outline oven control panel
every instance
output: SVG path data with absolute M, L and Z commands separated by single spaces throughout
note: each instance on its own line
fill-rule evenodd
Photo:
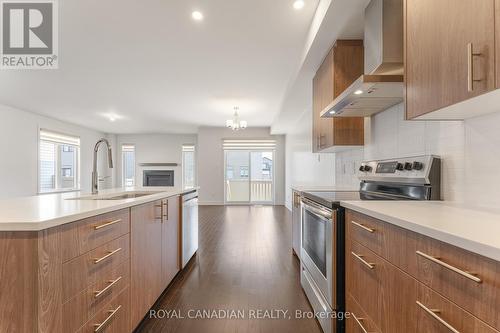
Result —
M 405 178 L 420 179 L 428 179 L 432 166 L 436 167 L 435 161 L 439 161 L 439 157 L 428 155 L 423 156 L 418 156 L 403 158 L 383 160 L 365 161 L 360 164 L 358 175 L 361 180 L 381 180 L 385 179 L 389 181 L 396 178 L 400 181 Z

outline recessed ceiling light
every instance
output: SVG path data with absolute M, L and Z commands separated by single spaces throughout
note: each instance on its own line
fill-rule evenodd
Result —
M 192 14 L 192 18 L 197 21 L 199 21 L 203 20 L 203 14 L 199 11 L 193 11 Z
M 305 4 L 304 0 L 297 0 L 295 1 L 294 1 L 293 5 L 294 9 L 298 10 L 302 9 L 305 5 Z
M 354 93 L 354 94 L 359 95 L 363 93 L 363 91 L 361 90 L 356 90 Z
M 331 115 L 336 114 L 336 110 L 333 110 L 329 111 L 329 114 L 333 114 Z
M 118 114 L 114 112 L 108 112 L 104 113 L 101 113 L 100 115 L 106 118 L 111 122 L 114 122 L 118 120 L 124 119 L 124 117 L 123 116 Z

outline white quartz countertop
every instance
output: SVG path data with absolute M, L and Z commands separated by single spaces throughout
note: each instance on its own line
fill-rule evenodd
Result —
M 124 188 L 101 190 L 98 195 L 93 195 L 86 193 L 65 193 L 41 195 L 0 200 L 0 231 L 38 231 L 86 218 L 129 207 L 173 196 L 180 195 L 193 191 L 195 189 L 185 190 L 176 188 L 162 187 L 145 188 L 137 187 Z M 92 200 L 117 196 L 131 192 L 152 193 L 148 195 L 136 198 L 132 198 L 117 200 Z
M 453 245 L 495 260 L 500 262 L 500 213 L 491 212 L 467 208 L 460 205 L 443 202 L 373 201 L 342 201 L 342 206 L 415 232 Z

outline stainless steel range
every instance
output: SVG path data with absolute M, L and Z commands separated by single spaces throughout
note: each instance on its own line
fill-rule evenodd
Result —
M 301 284 L 317 316 L 316 317 L 325 333 L 336 332 L 344 332 L 344 321 L 342 316 L 345 306 L 345 250 L 344 209 L 340 206 L 340 201 L 363 200 L 440 200 L 440 184 L 441 166 L 440 159 L 434 156 L 418 156 L 409 158 L 369 161 L 364 162 L 360 165 L 358 176 L 361 182 L 359 191 L 302 192 L 301 207 Z

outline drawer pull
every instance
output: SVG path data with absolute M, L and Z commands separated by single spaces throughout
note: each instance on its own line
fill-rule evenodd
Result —
M 467 278 L 477 283 L 481 283 L 483 281 L 478 277 L 469 272 L 465 271 L 462 270 L 448 264 L 436 257 L 431 256 L 420 251 L 416 251 L 416 254 L 421 256 L 435 263 Z
M 95 329 L 94 330 L 95 333 L 96 333 L 102 330 L 109 322 L 120 309 L 121 307 L 121 305 L 119 305 L 116 309 L 108 311 L 110 314 L 102 323 L 98 324 L 94 324 Z
M 94 264 L 97 264 L 102 261 L 110 257 L 118 252 L 122 250 L 122 248 L 118 248 L 118 249 L 109 252 L 104 256 L 100 258 L 96 259 L 94 259 Z
M 108 281 L 109 283 L 105 288 L 99 291 L 95 291 L 94 294 L 95 294 L 94 297 L 97 298 L 99 297 L 107 291 L 118 282 L 122 279 L 122 276 L 121 276 L 117 278 L 118 279 Z
M 436 314 L 441 312 L 439 311 L 441 310 L 434 309 L 430 309 L 428 308 L 420 302 L 416 300 L 416 304 L 419 306 L 436 320 L 443 325 L 448 328 L 451 332 L 456 333 L 460 333 L 460 332 L 444 320 L 439 316 Z
M 373 269 L 375 268 L 375 264 L 374 263 L 370 263 L 363 259 L 364 256 L 356 254 L 357 253 L 351 252 L 352 255 L 360 261 L 366 266 L 371 269 Z
M 122 221 L 122 219 L 118 219 L 116 220 L 102 224 L 102 225 L 95 226 L 94 229 L 97 230 L 107 227 L 120 222 Z
M 362 323 L 362 320 L 363 322 L 364 318 L 358 318 L 355 314 L 351 312 L 352 316 L 356 322 L 363 332 L 364 333 L 369 333 L 366 329 Z
M 354 221 L 351 221 L 352 224 L 362 229 L 371 233 L 374 233 L 375 231 L 375 229 L 370 228 L 365 226 L 365 225 L 358 223 Z

